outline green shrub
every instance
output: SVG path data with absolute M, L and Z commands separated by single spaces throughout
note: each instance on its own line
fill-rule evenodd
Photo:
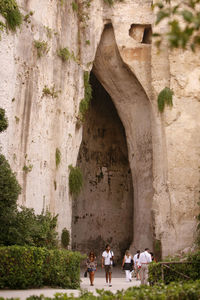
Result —
M 41 214 L 36 215 L 33 209 L 22 207 L 20 211 L 17 211 L 13 214 L 11 223 L 9 226 L 9 231 L 7 237 L 7 243 L 4 243 L 4 245 L 13 245 L 15 244 L 25 246 L 46 247 L 50 249 L 54 248 L 58 245 L 58 241 L 57 237 L 58 235 L 56 231 L 57 221 L 57 216 L 53 216 L 47 211 L 46 213 L 42 212 Z
M 62 230 L 61 238 L 61 242 L 63 247 L 67 248 L 69 245 L 70 239 L 70 235 L 69 231 L 65 228 Z
M 43 89 L 43 92 L 42 97 L 47 96 L 51 96 L 53 98 L 57 98 L 59 93 L 61 92 L 60 90 L 56 90 L 55 87 L 55 85 L 54 85 L 50 88 L 46 87 L 48 86 L 46 84 Z
M 81 171 L 78 167 L 74 167 L 71 165 L 69 165 L 70 172 L 69 177 L 69 185 L 70 193 L 73 195 L 77 196 L 80 192 L 83 185 L 83 176 Z
M 63 62 L 67 61 L 71 58 L 71 54 L 67 47 L 65 48 L 59 49 L 57 53 L 60 58 L 61 58 Z
M 166 87 L 159 93 L 157 103 L 158 101 L 158 108 L 160 112 L 163 112 L 165 107 L 165 105 L 172 107 L 173 105 L 173 101 L 172 99 L 173 95 L 173 91 L 169 88 Z
M 72 3 L 72 7 L 73 11 L 79 12 L 78 11 L 78 5 L 74 0 Z
M 104 4 L 105 3 L 109 5 L 112 6 L 116 3 L 114 2 L 122 2 L 125 0 L 104 0 Z
M 8 126 L 8 120 L 6 116 L 5 115 L 5 110 L 1 108 L 0 109 L 0 132 L 2 132 L 6 130 Z
M 48 43 L 44 41 L 34 40 L 34 45 L 37 50 L 37 54 L 38 58 L 39 58 L 48 53 L 49 49 L 48 47 Z
M 196 242 L 199 247 L 200 247 L 200 212 L 197 216 L 197 220 L 198 222 L 197 227 L 197 231 Z M 199 207 L 200 209 L 200 202 L 198 202 Z M 199 192 L 200 194 L 200 191 Z
M 78 288 L 80 285 L 80 262 L 83 258 L 80 253 L 63 250 L 49 250 L 45 248 L 14 246 L 7 247 L 0 247 L 0 288 L 22 289 L 28 288 L 46 286 L 69 288 Z
M 84 122 L 85 117 L 88 110 L 89 109 L 90 101 L 92 97 L 92 90 L 91 86 L 89 82 L 90 73 L 87 71 L 85 71 L 84 74 L 84 86 L 85 90 L 84 95 L 84 100 L 83 98 L 80 102 L 79 109 L 79 120 L 82 122 Z
M 57 148 L 56 147 L 55 157 L 56 163 L 56 167 L 58 167 L 61 161 L 61 153 L 59 149 Z
M 23 19 L 16 1 L 14 0 L 0 0 L 0 13 L 6 20 L 6 24 L 9 29 L 13 31 L 16 31 L 16 28 L 21 25 Z
M 31 172 L 33 167 L 34 166 L 30 164 L 28 165 L 24 165 L 23 170 L 25 173 Z
M 149 286 L 135 287 L 131 287 L 126 290 L 117 291 L 115 294 L 110 291 L 106 291 L 102 289 L 97 289 L 96 291 L 97 295 L 96 296 L 91 292 L 85 290 L 80 292 L 80 296 L 76 297 L 63 293 L 56 293 L 53 298 L 45 297 L 44 295 L 36 296 L 30 296 L 25 300 L 69 300 L 73 299 L 92 300 L 199 300 L 200 290 L 200 280 L 195 282 L 191 282 L 182 284 L 178 283 L 173 283 L 167 286 L 163 285 L 151 287 Z
M 164 276 L 164 283 L 167 284 L 174 281 L 178 282 L 179 281 L 187 281 L 188 279 L 195 280 L 200 279 L 200 251 L 196 252 L 196 253 L 188 255 L 184 261 L 189 263 L 180 263 L 169 264 L 165 265 L 162 267 L 161 263 L 152 263 L 149 267 L 149 281 L 152 283 L 157 283 L 162 281 L 162 269 L 163 268 Z M 175 261 L 179 262 L 181 260 L 177 258 L 172 258 L 164 261 Z
M 19 195 L 21 191 L 21 187 L 17 181 L 15 173 L 11 170 L 10 166 L 4 155 L 0 154 L 0 215 L 5 211 L 9 209 L 12 209 L 16 207 L 16 202 Z

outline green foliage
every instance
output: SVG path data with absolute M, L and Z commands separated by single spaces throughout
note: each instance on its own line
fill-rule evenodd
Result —
M 57 147 L 56 150 L 55 155 L 56 167 L 58 167 L 61 161 L 61 153 L 59 149 Z
M 15 175 L 12 171 L 8 162 L 5 157 L 1 154 L 0 155 L 0 229 L 1 227 L 0 234 L 0 244 L 4 244 L 4 242 L 6 242 L 8 238 L 9 229 L 11 225 L 15 210 L 16 210 L 16 202 L 20 193 L 21 193 L 21 188 L 17 180 Z
M 162 248 L 161 241 L 157 239 L 155 239 L 153 243 L 154 254 L 157 261 L 160 261 L 162 257 Z
M 25 173 L 31 172 L 33 167 L 34 166 L 30 164 L 28 165 L 24 165 L 23 170 Z
M 72 7 L 73 11 L 78 12 L 78 5 L 74 0 L 72 3 Z
M 48 38 L 51 39 L 53 34 L 53 28 L 52 30 L 49 26 L 45 26 L 46 32 Z
M 71 59 L 77 63 L 79 64 L 80 63 L 78 59 L 75 55 L 73 51 L 71 53 L 67 47 L 60 49 L 57 51 L 57 55 L 62 59 L 63 62 L 69 61 L 67 60 Z
M 182 284 L 180 283 L 172 283 L 168 286 L 162 285 L 151 287 L 152 286 L 131 287 L 126 290 L 119 291 L 119 290 L 115 293 L 101 289 L 96 289 L 97 296 L 92 294 L 94 293 L 87 291 L 81 291 L 80 296 L 76 297 L 63 293 L 59 293 L 55 294 L 53 298 L 46 297 L 42 295 L 38 296 L 31 296 L 26 300 L 70 300 L 74 299 L 91 300 L 198 300 L 200 292 L 200 280 L 195 282 L 190 282 Z
M 104 0 L 104 4 L 105 3 L 111 6 L 112 6 L 117 2 L 122 2 L 125 0 Z
M 9 227 L 9 230 L 7 238 L 6 243 L 4 241 L 4 245 L 11 245 L 15 244 L 20 245 L 26 245 L 38 247 L 46 247 L 50 249 L 56 247 L 58 243 L 57 236 L 56 228 L 57 224 L 57 216 L 52 216 L 50 212 L 42 213 L 37 215 L 35 214 L 33 209 L 27 208 L 22 206 L 20 211 L 16 210 L 13 215 L 11 223 Z
M 34 40 L 34 46 L 37 50 L 37 54 L 38 58 L 39 58 L 48 53 L 49 49 L 48 47 L 48 43 L 44 41 Z
M 153 6 L 158 8 L 156 24 L 159 24 L 162 20 L 166 19 L 168 20 L 169 30 L 167 35 L 171 48 L 183 48 L 185 49 L 188 44 L 194 52 L 196 46 L 200 44 L 200 8 L 199 6 L 200 0 L 188 0 L 181 2 L 178 4 L 172 5 L 170 0 L 159 1 Z M 162 35 L 155 33 L 154 36 L 156 36 L 156 44 L 159 46 L 162 41 Z
M 196 242 L 199 247 L 200 247 L 200 212 L 197 217 L 198 224 L 197 227 L 197 233 Z M 200 206 L 200 202 L 198 202 L 199 208 Z
M 165 107 L 165 105 L 172 107 L 173 105 L 173 99 L 172 101 L 173 91 L 169 88 L 166 87 L 159 93 L 157 103 L 158 101 L 158 108 L 160 112 L 163 112 Z
M 80 102 L 79 109 L 79 115 L 78 117 L 81 122 L 84 122 L 85 117 L 88 110 L 89 109 L 90 101 L 92 97 L 92 90 L 91 86 L 89 82 L 90 73 L 87 71 L 85 71 L 84 74 L 84 86 L 85 90 L 84 95 L 84 100 L 83 98 Z
M 16 125 L 17 124 L 18 124 L 20 120 L 19 117 L 15 116 Z
M 19 10 L 19 8 L 16 1 L 14 0 L 0 0 L 0 13 L 5 19 L 7 28 L 11 30 L 12 31 L 16 31 L 16 28 L 21 25 L 22 21 L 22 15 Z
M 15 173 L 13 173 L 8 162 L 4 156 L 5 155 L 0 154 L 0 215 L 2 215 L 4 211 L 5 211 L 11 208 L 15 208 L 16 206 L 16 202 L 20 193 L 21 193 L 21 188 L 18 182 L 17 181 Z
M 61 49 L 59 49 L 57 53 L 58 55 L 62 60 L 64 62 L 68 61 L 71 57 L 71 54 L 67 47 Z
M 188 255 L 184 261 L 185 262 L 189 262 L 188 264 L 184 263 L 185 264 L 179 263 L 167 265 L 169 267 L 163 266 L 164 274 L 164 282 L 165 284 L 169 284 L 170 282 L 177 281 L 175 282 L 181 281 L 181 282 L 189 280 L 187 279 L 195 280 L 200 279 L 200 251 L 196 252 L 196 253 Z M 152 283 L 158 283 L 162 281 L 161 275 L 162 273 L 162 267 L 161 263 L 152 263 L 149 267 L 149 281 Z M 164 261 L 180 261 L 180 258 L 172 258 L 170 259 Z
M 33 16 L 34 12 L 32 11 L 29 12 L 29 13 L 24 16 L 24 21 L 28 23 L 30 23 L 31 22 L 30 17 Z
M 8 126 L 8 120 L 6 116 L 5 115 L 5 110 L 1 108 L 0 109 L 0 132 L 2 132 L 6 130 Z
M 66 2 L 66 0 L 58 0 L 61 6 L 63 6 Z
M 61 242 L 63 247 L 66 248 L 69 246 L 70 239 L 70 235 L 69 231 L 65 228 L 62 230 L 61 238 Z
M 55 85 L 54 85 L 50 88 L 46 87 L 48 86 L 46 84 L 43 89 L 43 92 L 42 97 L 47 96 L 51 96 L 53 98 L 57 98 L 59 93 L 61 92 L 60 90 L 56 90 L 55 87 Z
M 0 247 L 0 288 L 21 289 L 45 286 L 68 288 L 78 288 L 80 285 L 80 262 L 83 257 L 77 252 L 73 252 L 65 250 L 49 250 L 45 248 L 14 246 L 7 247 Z
M 80 192 L 83 185 L 83 176 L 81 171 L 78 167 L 74 167 L 71 165 L 69 165 L 70 172 L 69 177 L 69 185 L 70 193 L 73 195 L 77 196 Z

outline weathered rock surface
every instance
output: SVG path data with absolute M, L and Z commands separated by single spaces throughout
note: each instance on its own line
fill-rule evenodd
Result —
M 161 249 L 164 256 L 193 245 L 196 224 L 197 204 L 199 198 L 200 112 L 200 86 L 199 82 L 200 66 L 199 54 L 180 50 L 170 52 L 165 43 L 159 54 L 156 48 L 151 42 L 151 35 L 154 19 L 150 0 L 127 0 L 110 7 L 101 0 L 88 0 L 76 1 L 79 5 L 79 13 L 72 10 L 72 1 L 63 1 L 63 6 L 59 0 L 20 0 L 19 4 L 23 13 L 27 14 L 30 10 L 35 13 L 30 18 L 30 23 L 25 22 L 16 33 L 3 33 L 0 43 L 0 106 L 5 109 L 9 120 L 9 126 L 6 132 L 1 135 L 0 145 L 15 172 L 23 190 L 18 203 L 33 208 L 38 212 L 47 208 L 52 212 L 59 215 L 58 229 L 60 233 L 65 226 L 71 231 L 72 217 L 72 199 L 68 186 L 69 164 L 76 166 L 82 139 L 82 128 L 76 127 L 80 101 L 84 96 L 83 72 L 92 70 L 112 99 L 125 130 L 127 149 L 127 169 L 131 169 L 134 196 L 128 196 L 133 202 L 128 204 L 133 210 L 133 218 L 127 226 L 133 226 L 131 231 L 132 239 L 131 249 L 148 247 L 152 247 L 155 240 L 161 242 Z M 174 105 L 172 109 L 166 108 L 162 116 L 157 109 L 157 95 L 166 85 L 174 90 Z M 33 40 L 47 41 L 49 49 L 48 53 L 39 58 Z M 64 63 L 58 56 L 57 50 L 67 47 L 74 56 Z M 45 96 L 42 89 L 46 86 L 58 93 L 58 97 Z M 56 168 L 55 155 L 57 147 L 61 153 L 61 162 Z M 119 222 L 124 224 L 124 208 Z M 165 32 L 167 27 L 163 24 L 158 30 Z M 108 237 L 104 234 L 106 230 L 106 225 L 102 230 L 105 241 Z M 82 193 L 89 196 L 89 189 L 84 189 Z M 30 168 L 29 172 L 23 171 L 24 165 Z M 80 202 L 79 214 L 83 203 Z M 125 192 L 121 190 L 123 200 Z M 124 240 L 119 236 L 119 243 Z M 114 216 L 115 212 L 114 205 L 112 209 Z M 112 235 L 117 238 L 117 233 Z M 89 126 L 89 122 L 84 125 Z

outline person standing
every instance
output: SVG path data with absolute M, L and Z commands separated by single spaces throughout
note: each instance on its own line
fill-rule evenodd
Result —
M 139 271 L 141 267 L 141 266 L 138 265 L 138 263 L 140 255 L 140 250 L 137 250 L 137 252 L 134 256 L 133 261 L 134 259 L 134 268 L 135 272 L 136 280 L 139 280 L 140 279 L 139 275 Z
M 131 255 L 129 250 L 126 250 L 123 260 L 122 265 L 123 270 L 125 270 L 126 277 L 126 281 L 128 282 L 132 280 L 132 276 L 133 264 L 133 259 L 132 255 Z
M 153 261 L 152 260 L 150 253 L 149 254 L 150 250 L 147 248 L 145 248 L 145 251 L 141 253 L 138 261 L 138 266 L 141 266 L 140 270 L 140 274 L 141 284 L 143 285 L 147 285 L 148 283 L 148 264 Z
M 102 254 L 102 268 L 106 269 L 105 270 L 106 280 L 107 285 L 109 280 L 109 287 L 113 286 L 112 285 L 111 283 L 112 273 L 112 265 L 114 257 L 114 255 L 113 251 L 111 251 L 110 245 L 106 245 L 106 249 L 105 250 Z
M 97 261 L 95 255 L 93 251 L 92 250 L 89 254 L 89 255 L 86 262 L 87 272 L 89 273 L 90 285 L 93 286 L 94 286 L 94 280 L 95 272 L 97 268 Z

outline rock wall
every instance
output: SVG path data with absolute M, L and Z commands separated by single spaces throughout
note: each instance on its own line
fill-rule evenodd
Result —
M 59 215 L 58 224 L 59 233 L 66 226 L 71 232 L 72 214 L 72 199 L 68 186 L 69 164 L 76 165 L 82 138 L 82 129 L 76 126 L 80 102 L 84 95 L 83 71 L 92 69 L 99 80 L 111 97 L 124 127 L 127 141 L 129 163 L 132 174 L 134 193 L 134 210 L 132 251 L 139 247 L 152 246 L 154 240 L 160 241 L 163 255 L 164 256 L 193 245 L 196 222 L 197 204 L 199 197 L 199 160 L 200 148 L 199 127 L 200 121 L 199 86 L 199 54 L 180 50 L 170 52 L 165 42 L 159 54 L 155 46 L 151 44 L 151 33 L 154 28 L 154 17 L 152 13 L 150 0 L 126 0 L 110 7 L 101 0 L 86 0 L 78 1 L 78 12 L 72 9 L 72 1 L 46 0 L 18 0 L 23 15 L 33 11 L 30 22 L 25 22 L 16 33 L 3 33 L 0 43 L 0 106 L 5 109 L 9 120 L 9 126 L 6 132 L 1 135 L 0 145 L 15 172 L 23 190 L 18 203 L 33 208 L 38 212 L 47 208 L 52 212 Z M 174 91 L 174 107 L 160 114 L 157 109 L 157 95 L 164 86 L 170 86 Z M 33 40 L 47 41 L 49 52 L 39 58 Z M 71 54 L 71 58 L 64 63 L 57 54 L 58 50 L 66 46 Z M 54 97 L 45 95 L 43 91 L 45 86 L 55 92 Z M 61 163 L 56 167 L 56 148 L 61 151 Z M 156 29 L 164 33 L 167 29 L 166 24 Z

